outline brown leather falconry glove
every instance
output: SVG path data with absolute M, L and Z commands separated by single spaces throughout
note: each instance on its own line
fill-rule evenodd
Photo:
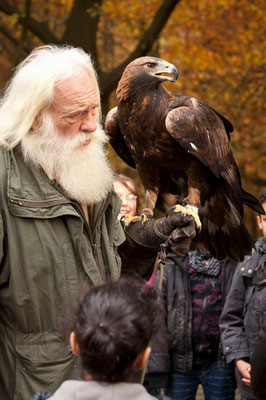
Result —
M 191 244 L 192 239 L 196 237 L 196 225 L 193 216 L 189 215 L 185 215 L 182 213 L 175 213 L 171 215 L 154 221 L 154 227 L 155 233 L 163 239 L 164 239 L 167 252 L 172 252 L 176 254 L 181 256 L 185 256 L 189 252 Z
M 135 270 L 143 276 L 150 269 L 151 263 L 155 261 L 156 255 L 161 248 L 160 246 L 163 242 L 165 245 L 166 252 L 173 252 L 176 254 L 183 256 L 190 250 L 191 241 L 196 236 L 195 219 L 190 215 L 185 215 L 179 212 L 157 220 L 150 219 L 143 223 L 140 221 L 132 222 L 128 225 L 124 227 L 127 240 L 120 246 L 119 251 L 122 260 L 123 270 Z

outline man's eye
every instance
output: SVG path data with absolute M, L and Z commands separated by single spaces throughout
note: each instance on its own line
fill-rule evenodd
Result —
M 69 123 L 73 123 L 76 122 L 79 116 L 79 114 L 72 114 L 74 115 L 69 115 L 64 117 L 65 121 Z

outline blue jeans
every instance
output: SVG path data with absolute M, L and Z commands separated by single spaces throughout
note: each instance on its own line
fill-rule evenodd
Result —
M 185 374 L 177 372 L 172 372 L 170 387 L 167 394 L 174 400 L 194 400 L 199 384 L 202 385 L 205 397 L 205 400 L 234 400 L 236 386 L 233 368 L 223 363 L 218 363 L 216 361 L 201 368 L 194 368 L 191 374 Z

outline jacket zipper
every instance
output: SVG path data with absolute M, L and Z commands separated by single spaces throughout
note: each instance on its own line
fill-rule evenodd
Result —
M 93 236 L 92 230 L 87 221 L 84 213 L 81 206 L 80 207 L 79 203 L 74 202 L 72 203 L 80 215 L 84 223 L 86 233 L 91 244 L 94 258 L 99 270 L 103 280 L 104 281 L 103 271 L 100 263 L 97 251 L 97 246 L 94 240 L 95 236 L 94 234 Z
M 46 202 L 31 202 L 27 201 L 19 200 L 9 197 L 11 203 L 13 203 L 23 207 L 45 208 L 51 207 L 57 205 L 65 204 L 69 204 L 72 203 L 69 199 L 69 202 L 67 199 L 57 200 Z
M 191 342 L 192 338 L 191 339 L 192 331 L 188 332 L 189 316 L 191 312 L 191 296 L 188 296 L 188 300 L 186 306 L 186 318 L 184 326 L 185 349 L 184 364 L 184 369 L 185 373 L 189 373 L 192 369 L 192 365 L 188 367 L 188 363 L 189 351 L 188 352 L 189 345 L 188 341 L 190 341 Z M 185 275 L 186 279 L 186 285 L 187 293 L 191 293 L 188 291 L 191 291 L 190 284 L 189 285 L 190 280 L 188 275 L 188 271 L 187 270 Z M 191 344 L 190 342 L 190 347 L 192 347 L 192 342 Z
M 205 335 L 204 334 L 204 321 L 206 309 L 207 298 L 205 297 L 204 297 L 202 309 L 202 320 L 200 332 L 200 343 L 202 343 L 203 339 Z M 202 349 L 203 345 L 201 344 L 199 346 L 199 353 Z M 208 285 L 208 278 L 205 278 L 205 281 Z

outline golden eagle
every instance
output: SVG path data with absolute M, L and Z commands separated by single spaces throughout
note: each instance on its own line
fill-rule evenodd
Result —
M 163 211 L 178 203 L 197 211 L 202 225 L 196 244 L 208 250 L 217 259 L 230 258 L 235 261 L 239 261 L 251 251 L 253 242 L 242 221 L 243 213 L 243 203 L 263 215 L 263 209 L 256 198 L 242 189 L 240 175 L 230 148 L 230 134 L 233 130 L 232 124 L 224 117 L 204 102 L 193 97 L 176 95 L 165 89 L 161 82 L 168 81 L 174 82 L 179 74 L 175 66 L 159 58 L 146 56 L 136 59 L 126 67 L 117 88 L 118 106 L 111 110 L 106 117 L 105 128 L 112 146 L 117 153 L 129 166 L 136 168 L 145 189 L 146 209 L 152 210 L 156 207 Z

